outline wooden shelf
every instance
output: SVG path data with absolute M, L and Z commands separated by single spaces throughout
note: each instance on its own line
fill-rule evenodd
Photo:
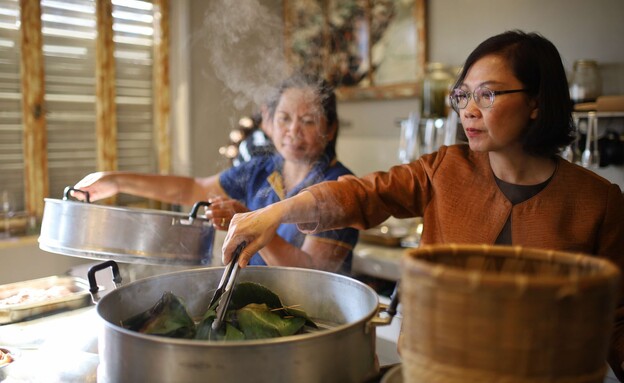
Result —
M 613 118 L 624 117 L 624 111 L 612 112 L 585 111 L 582 112 L 578 111 L 574 111 L 576 112 L 573 112 L 573 117 L 576 118 L 588 118 L 592 116 L 599 118 Z

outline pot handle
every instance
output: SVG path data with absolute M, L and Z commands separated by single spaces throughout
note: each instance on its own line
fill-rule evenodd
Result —
M 191 221 L 195 219 L 197 216 L 198 211 L 201 206 L 203 206 L 207 207 L 211 205 L 211 203 L 206 201 L 199 201 L 194 204 L 189 214 L 189 218 Z
M 122 280 L 117 263 L 114 261 L 110 260 L 93 266 L 88 270 L 87 275 L 90 287 L 89 291 L 92 297 L 92 301 L 97 304 L 100 298 L 98 291 L 100 290 L 95 277 L 95 273 L 110 267 L 113 275 L 113 281 L 116 288 L 120 287 Z
M 385 326 L 390 324 L 397 312 L 397 308 L 399 303 L 399 288 L 400 282 L 397 282 L 392 293 L 390 298 L 391 300 L 389 305 L 381 304 L 379 305 L 379 309 L 376 317 L 373 317 L 367 324 L 366 329 L 367 333 L 371 327 Z
M 90 203 L 90 196 L 88 191 L 86 191 L 67 186 L 64 190 L 63 196 L 63 200 L 68 200 L 70 191 L 74 191 L 76 192 L 83 193 L 85 196 L 85 201 L 86 203 Z

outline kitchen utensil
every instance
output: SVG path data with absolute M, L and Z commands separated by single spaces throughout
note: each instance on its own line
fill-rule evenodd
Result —
M 88 193 L 71 188 L 66 188 L 63 200 L 46 198 L 38 246 L 43 250 L 55 253 L 86 258 L 109 259 L 131 263 L 185 265 L 211 265 L 215 233 L 211 220 L 197 214 L 202 206 L 210 206 L 209 202 L 200 201 L 194 204 L 189 214 L 158 210 L 114 207 L 69 200 L 70 191 L 85 193 L 88 201 Z
M 435 142 L 437 135 L 437 129 L 436 124 L 438 121 L 442 122 L 442 119 L 425 119 L 424 147 L 423 154 L 428 154 L 433 152 L 435 147 Z
M 600 163 L 599 139 L 598 130 L 598 118 L 596 115 L 592 115 L 589 119 L 589 128 L 592 129 L 593 143 L 592 154 L 593 160 L 592 165 L 598 167 Z
M 421 145 L 420 134 L 420 112 L 410 112 L 408 119 L 401 121 L 401 134 L 400 138 L 398 156 L 401 163 L 408 163 L 420 157 L 420 149 Z
M 601 160 L 600 166 L 616 165 L 620 165 L 624 164 L 624 136 L 621 136 L 617 131 L 607 130 L 600 146 L 601 152 L 600 158 Z
M 448 98 L 449 92 L 453 84 L 454 79 L 445 64 L 437 62 L 431 62 L 427 64 L 425 75 L 422 82 L 422 116 L 425 118 L 437 119 L 445 117 L 449 108 L 446 102 Z
M 408 250 L 403 258 L 401 279 L 402 323 L 401 351 L 403 374 L 406 383 L 419 382 L 463 383 L 468 382 L 565 382 L 602 383 L 607 369 L 606 360 L 620 288 L 621 275 L 618 267 L 606 259 L 575 253 L 507 246 L 465 245 L 437 245 Z
M 583 152 L 582 151 L 581 161 L 581 165 L 585 167 L 589 167 L 593 161 L 591 147 L 591 143 L 592 133 L 593 129 L 589 126 L 588 126 L 586 134 L 585 148 Z
M 570 144 L 572 145 L 569 145 L 563 150 L 561 154 L 562 158 L 563 158 L 570 162 L 574 162 L 574 154 L 572 146 L 574 144 Z
M 569 145 L 562 151 L 561 156 L 568 161 L 573 163 L 580 160 L 581 154 L 579 148 L 579 144 L 580 134 L 579 129 L 580 119 L 578 115 L 574 113 L 573 117 L 574 131 L 574 138 L 571 144 Z
M 3 224 L 4 222 L 2 236 L 1 234 L 0 238 L 9 238 L 11 235 L 11 231 L 10 224 L 12 213 L 12 208 L 13 208 L 11 199 L 10 194 L 8 190 L 2 190 L 2 202 Z
M 210 302 L 209 307 L 211 307 L 218 302 L 216 309 L 216 317 L 211 325 L 212 329 L 216 331 L 221 327 L 227 308 L 228 307 L 239 270 L 238 260 L 242 249 L 246 246 L 246 242 L 242 241 L 236 248 L 229 263 L 226 267 L 218 286 Z
M 285 305 L 298 304 L 322 330 L 287 337 L 227 342 L 168 338 L 134 332 L 121 327 L 119 322 L 149 308 L 168 290 L 183 299 L 192 318 L 200 318 L 208 306 L 214 289 L 223 273 L 223 268 L 198 268 L 154 276 L 133 282 L 111 291 L 98 301 L 96 309 L 102 323 L 98 339 L 100 362 L 97 381 L 101 383 L 125 381 L 173 382 L 203 382 L 214 381 L 272 383 L 290 382 L 359 383 L 377 375 L 379 371 L 375 355 L 376 326 L 388 325 L 393 317 L 381 316 L 383 309 L 374 290 L 361 282 L 343 275 L 309 269 L 278 267 L 250 267 L 240 270 L 238 280 L 259 283 L 274 291 Z
M 576 60 L 573 65 L 573 72 L 569 86 L 570 98 L 575 103 L 582 103 L 595 101 L 601 93 L 601 81 L 597 62 L 594 60 Z
M 459 121 L 459 117 L 458 113 L 451 108 L 449 111 L 447 118 L 445 122 L 444 139 L 443 144 L 447 146 L 456 144 L 457 138 L 457 129 Z
M 386 313 L 392 317 L 396 315 L 399 302 L 399 291 L 400 281 L 397 281 L 390 297 L 390 303 L 386 309 L 385 310 Z
M 586 135 L 585 149 L 582 154 L 581 159 L 581 165 L 584 167 L 591 167 L 595 166 L 599 163 L 598 138 L 597 118 L 595 112 L 589 112 L 588 119 L 588 125 Z

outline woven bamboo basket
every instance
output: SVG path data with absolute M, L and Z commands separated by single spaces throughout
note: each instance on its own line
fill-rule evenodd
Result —
M 403 307 L 401 350 L 404 383 L 464 383 L 479 382 L 532 383 L 602 383 L 606 372 L 606 358 L 616 302 L 620 289 L 620 273 L 615 265 L 604 259 L 578 254 L 505 246 L 467 245 L 424 246 L 407 252 L 403 258 L 400 297 Z

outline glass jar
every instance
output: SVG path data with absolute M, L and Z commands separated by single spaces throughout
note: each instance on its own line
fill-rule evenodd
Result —
M 433 62 L 427 65 L 427 70 L 423 80 L 422 93 L 422 118 L 444 118 L 448 113 L 448 103 L 446 102 L 454 79 L 443 63 Z
M 569 85 L 570 98 L 574 104 L 595 101 L 601 93 L 601 82 L 597 62 L 593 60 L 577 60 L 574 63 L 572 76 Z

